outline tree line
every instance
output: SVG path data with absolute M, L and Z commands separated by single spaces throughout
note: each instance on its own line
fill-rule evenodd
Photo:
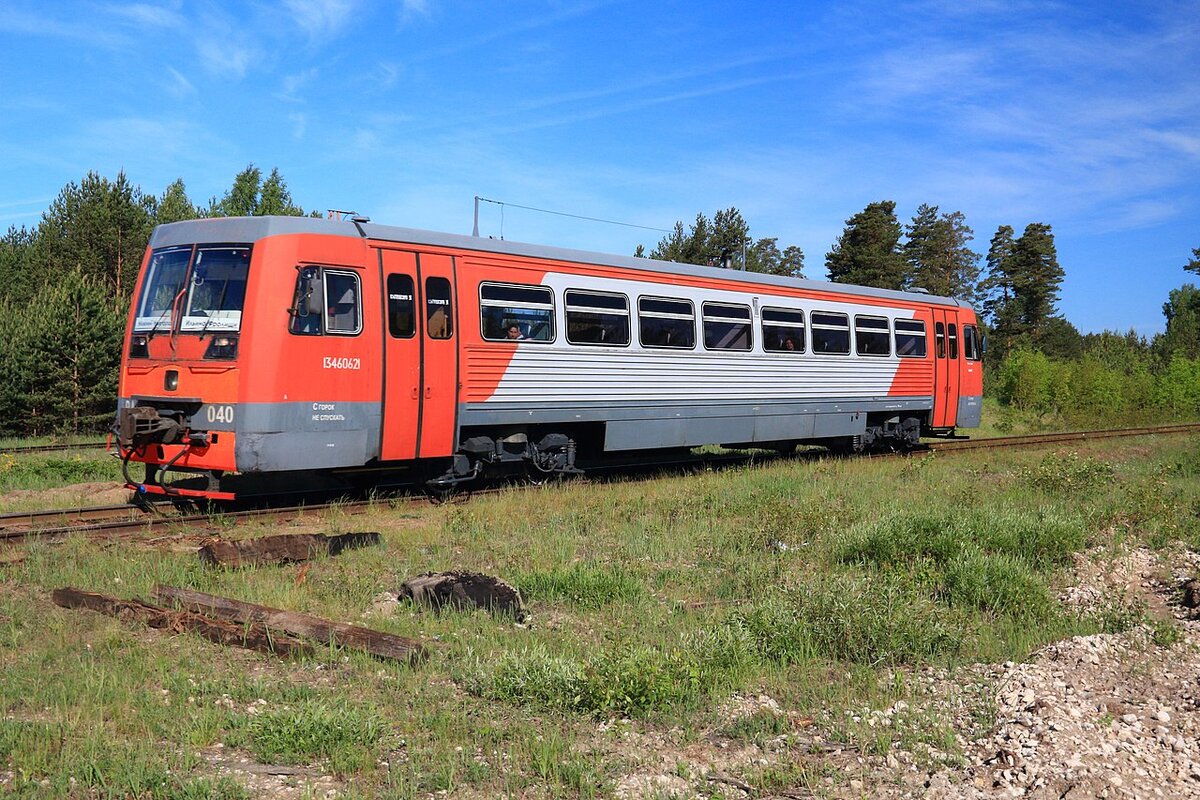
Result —
M 227 193 L 200 206 L 190 201 L 182 178 L 173 182 L 159 195 L 146 194 L 121 172 L 113 181 L 93 172 L 63 188 L 33 228 L 11 226 L 0 241 L 0 376 L 0 435 L 25 437 L 62 433 L 103 432 L 112 423 L 117 393 L 117 370 L 132 289 L 154 226 L 194 218 L 264 214 L 302 215 L 277 168 L 265 176 L 253 163 L 236 175 Z
M 824 259 L 831 281 L 905 290 L 920 289 L 965 300 L 978 310 L 993 347 L 985 360 L 987 391 L 1008 407 L 1048 415 L 1087 413 L 1092 418 L 1104 415 L 1200 414 L 1200 289 L 1189 282 L 1172 291 L 1163 306 L 1167 330 L 1148 340 L 1131 331 L 1083 335 L 1056 310 L 1064 270 L 1058 262 L 1051 225 L 1031 221 L 1017 237 L 1014 226 L 1000 225 L 984 255 L 972 250 L 973 232 L 962 213 L 923 203 L 908 222 L 900 223 L 893 200 L 873 202 L 849 219 Z M 10 227 L 0 242 L 0 435 L 24 436 L 105 431 L 112 421 L 117 389 L 117 369 L 130 297 L 153 226 L 202 217 L 258 215 L 303 215 L 277 168 L 266 174 L 252 163 L 236 175 L 224 195 L 194 204 L 180 178 L 158 195 L 145 193 L 120 172 L 114 181 L 93 172 L 64 187 L 34 227 Z M 634 255 L 679 262 L 731 267 L 804 278 L 806 254 L 796 245 L 781 245 L 778 237 L 752 238 L 749 223 L 737 208 L 727 208 L 709 218 L 701 212 L 689 226 L 681 221 L 648 252 L 640 245 Z M 1199 247 L 1183 269 L 1200 276 Z

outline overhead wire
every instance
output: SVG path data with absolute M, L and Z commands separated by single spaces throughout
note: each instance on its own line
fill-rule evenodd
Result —
M 547 214 L 600 223 L 609 224 L 652 231 L 669 234 L 671 230 L 649 226 L 582 215 L 559 211 L 545 209 L 476 196 L 479 201 L 495 204 L 501 206 L 501 239 L 503 239 L 504 207 L 507 206 Z

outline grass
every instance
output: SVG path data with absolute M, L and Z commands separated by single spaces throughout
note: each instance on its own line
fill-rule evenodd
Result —
M 121 482 L 120 463 L 110 455 L 98 450 L 87 450 L 74 455 L 52 454 L 0 454 L 0 492 L 17 489 L 32 490 L 42 490 L 68 484 L 101 481 L 116 483 Z
M 671 770 L 703 794 L 705 770 L 687 755 L 716 736 L 771 747 L 768 765 L 749 765 L 735 776 L 766 793 L 845 779 L 799 747 L 796 720 L 876 754 L 900 745 L 953 757 L 954 733 L 907 676 L 930 665 L 953 672 L 971 663 L 1020 659 L 1040 645 L 1071 634 L 1126 630 L 1146 622 L 1145 607 L 1118 597 L 1087 619 L 1071 615 L 1054 599 L 1076 554 L 1090 548 L 1200 541 L 1200 461 L 1193 436 L 1082 445 L 1069 451 L 974 453 L 895 460 L 801 459 L 643 481 L 584 483 L 477 497 L 468 503 L 298 520 L 289 530 L 381 530 L 385 544 L 315 561 L 302 575 L 298 566 L 224 572 L 204 568 L 191 554 L 126 543 L 105 546 L 80 540 L 30 547 L 23 561 L 0 569 L 0 744 L 0 790 L 29 796 L 250 797 L 236 777 L 220 776 L 195 754 L 219 744 L 265 763 L 299 764 L 336 776 L 348 797 L 419 797 L 438 792 L 464 796 L 605 797 L 632 771 L 657 768 L 660 752 L 674 753 Z M 311 658 L 284 662 L 49 604 L 49 591 L 63 585 L 144 598 L 156 581 L 359 623 L 427 641 L 433 656 L 415 671 L 327 647 Z M 362 620 L 375 595 L 420 572 L 459 568 L 495 574 L 519 587 L 533 615 L 527 626 L 480 612 L 426 613 L 412 605 Z M 718 710 L 733 693 L 769 693 L 785 710 L 731 722 Z M 44 489 L 72 481 L 92 467 L 57 467 L 44 455 L 20 469 Z M 1180 632 L 1166 623 L 1152 627 L 1154 640 L 1170 645 Z M 882 724 L 865 723 L 901 701 L 908 704 Z M 985 697 L 963 700 L 978 707 L 981 727 L 990 719 Z M 237 526 L 238 537 L 265 533 L 262 522 Z

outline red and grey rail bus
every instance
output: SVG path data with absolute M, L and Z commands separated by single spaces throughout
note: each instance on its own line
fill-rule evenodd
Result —
M 974 311 L 955 299 L 349 221 L 286 217 L 196 219 L 157 227 L 151 237 L 130 311 L 121 368 L 116 431 L 130 486 L 144 493 L 232 499 L 227 479 L 233 474 L 418 466 L 436 488 L 449 488 L 493 470 L 527 469 L 533 475 L 569 474 L 608 458 L 714 444 L 781 449 L 812 442 L 850 449 L 913 446 L 921 436 L 954 435 L 956 429 L 980 424 L 982 344 Z M 146 477 L 134 480 L 127 467 L 143 461 Z

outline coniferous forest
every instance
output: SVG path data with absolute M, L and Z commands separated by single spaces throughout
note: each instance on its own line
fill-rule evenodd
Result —
M 1001 225 L 991 237 L 985 254 L 972 249 L 974 234 L 962 212 L 921 204 L 908 223 L 900 221 L 893 201 L 878 201 L 852 216 L 824 259 L 831 280 L 894 289 L 920 289 L 965 300 L 979 312 L 990 342 L 985 362 L 985 392 L 999 402 L 1000 429 L 1017 418 L 1043 426 L 1083 426 L 1200 416 L 1200 291 L 1185 273 L 1200 275 L 1200 247 L 1181 258 L 1180 286 L 1164 298 L 1165 331 L 1148 339 L 1131 330 L 1081 334 L 1056 308 L 1065 268 L 1058 261 L 1051 224 L 1027 221 L 1019 235 L 1013 225 Z M 267 175 L 252 164 L 236 176 L 225 195 L 196 205 L 179 179 L 158 195 L 148 194 L 119 173 L 113 180 L 93 172 L 63 188 L 34 228 L 11 227 L 0 242 L 0 435 L 23 437 L 104 432 L 112 422 L 117 388 L 117 370 L 130 294 L 153 226 L 197 217 L 307 213 L 294 203 L 284 179 L 275 168 Z M 681 222 L 647 254 L 655 258 L 805 277 L 805 254 L 795 245 L 780 246 L 777 237 L 752 238 L 748 222 L 735 207 L 700 215 L 688 227 Z

